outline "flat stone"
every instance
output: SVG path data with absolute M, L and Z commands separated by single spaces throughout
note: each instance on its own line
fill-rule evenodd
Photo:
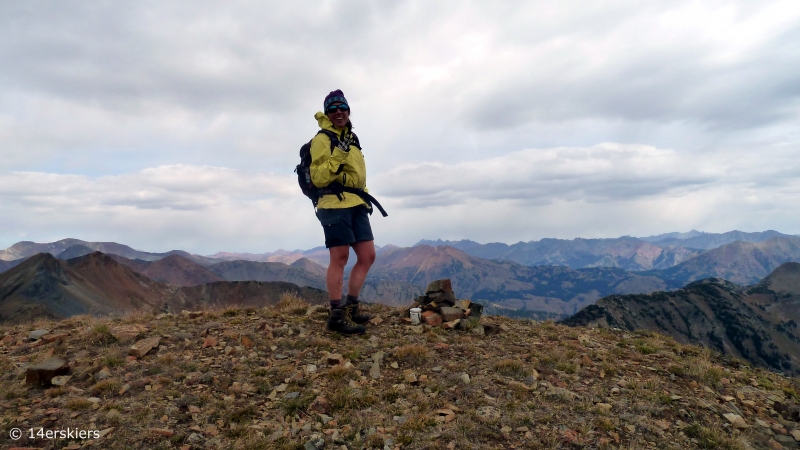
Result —
M 63 386 L 73 377 L 69 375 L 61 375 L 59 376 L 54 376 L 51 380 L 51 384 L 57 386 Z
M 147 330 L 143 327 L 136 325 L 118 325 L 110 328 L 109 332 L 118 342 L 122 343 L 126 343 L 134 341 L 137 336 Z
M 140 340 L 130 348 L 128 354 L 137 358 L 141 358 L 147 354 L 151 350 L 158 347 L 160 341 L 160 337 L 153 337 Z
M 374 318 L 370 320 L 370 322 L 371 324 L 376 326 L 382 323 L 383 321 L 384 320 L 380 317 L 374 317 Z
M 380 368 L 378 361 L 374 362 L 370 369 L 369 374 L 372 379 L 377 379 L 381 378 L 382 375 L 380 369 Z
M 795 440 L 796 441 L 800 442 L 800 430 L 794 430 L 790 433 Z
M 103 380 L 111 377 L 112 375 L 108 367 L 103 367 L 102 369 L 95 374 L 95 378 L 99 380 Z
M 169 429 L 153 428 L 149 428 L 151 429 L 149 431 L 153 434 L 159 435 L 167 437 L 170 437 L 174 435 L 174 431 L 173 431 Z
M 29 340 L 36 340 L 40 339 L 50 331 L 46 329 L 39 329 L 37 330 L 31 331 L 28 337 Z
M 53 357 L 55 358 L 50 358 L 36 365 L 28 367 L 26 371 L 26 384 L 50 385 L 53 378 L 60 375 L 68 375 L 70 368 L 67 361 L 61 358 Z
M 438 294 L 438 295 L 434 302 L 437 306 L 444 307 L 451 307 L 455 305 L 456 300 L 455 296 L 453 292 L 443 292 Z
M 47 343 L 49 343 L 62 340 L 68 337 L 69 335 L 68 333 L 64 332 L 61 332 L 57 333 L 53 333 L 47 334 L 42 337 L 42 340 Z
M 462 320 L 459 319 L 451 321 L 447 322 L 444 322 L 442 325 L 443 328 L 448 329 L 456 329 L 461 321 Z
M 430 326 L 436 326 L 441 325 L 443 321 L 440 315 L 432 311 L 425 311 L 422 315 L 422 319 L 424 323 Z
M 440 313 L 444 322 L 450 322 L 462 319 L 464 316 L 464 312 L 461 308 L 453 307 L 440 307 Z
M 241 343 L 243 347 L 249 349 L 253 347 L 254 345 L 253 341 L 249 338 L 247 336 L 243 336 L 241 339 Z
M 748 426 L 742 417 L 736 414 L 731 413 L 727 413 L 722 416 L 729 421 L 733 427 L 739 429 L 743 429 L 748 428 Z
M 215 337 L 211 336 L 207 336 L 204 341 L 202 345 L 202 348 L 206 348 L 213 347 L 217 345 L 217 340 Z

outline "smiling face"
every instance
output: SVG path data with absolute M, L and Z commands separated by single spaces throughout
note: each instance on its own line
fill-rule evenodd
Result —
M 336 128 L 344 128 L 349 121 L 350 110 L 347 107 L 346 110 L 342 110 L 340 106 L 346 107 L 348 106 L 340 102 L 335 102 L 330 105 L 326 111 L 327 116 Z

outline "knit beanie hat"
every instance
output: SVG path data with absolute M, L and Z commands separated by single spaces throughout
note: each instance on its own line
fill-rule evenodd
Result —
M 325 98 L 323 111 L 327 111 L 328 106 L 332 103 L 336 102 L 340 102 L 344 104 L 349 106 L 349 105 L 341 90 L 337 89 L 329 93 Z

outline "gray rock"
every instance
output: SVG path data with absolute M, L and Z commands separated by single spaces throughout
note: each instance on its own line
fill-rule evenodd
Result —
M 320 450 L 324 448 L 325 444 L 325 443 L 324 439 L 320 438 L 314 439 L 313 438 L 304 444 L 304 450 Z
M 44 335 L 49 333 L 49 330 L 45 329 L 39 329 L 30 332 L 28 339 L 33 341 L 42 338 Z
M 372 366 L 369 371 L 369 374 L 372 379 L 377 379 L 381 378 L 382 375 L 380 369 L 379 363 L 376 361 Z

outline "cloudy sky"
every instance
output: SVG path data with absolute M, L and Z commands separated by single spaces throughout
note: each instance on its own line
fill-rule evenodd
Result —
M 323 245 L 322 233 L 309 201 L 299 192 L 293 172 L 299 147 L 317 132 L 314 116 L 328 91 L 342 88 L 353 108 L 352 120 L 364 148 L 370 189 L 390 214 L 371 218 L 377 244 L 411 245 L 421 239 L 467 239 L 510 243 L 545 238 L 641 236 L 694 229 L 713 232 L 774 230 L 800 235 L 800 1 L 611 1 L 595 2 L 515 1 L 363 1 L 213 2 L 193 1 L 0 1 L 0 249 L 22 240 L 48 242 L 68 237 L 124 243 L 149 252 L 180 248 L 202 254 L 229 251 L 263 252 Z

